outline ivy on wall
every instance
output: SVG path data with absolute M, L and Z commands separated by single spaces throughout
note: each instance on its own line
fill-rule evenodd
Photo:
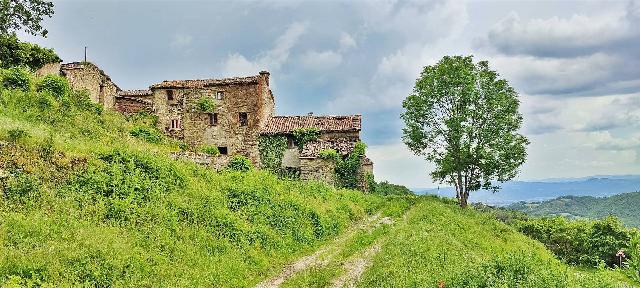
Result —
M 280 135 L 272 135 L 268 136 L 260 136 L 258 149 L 259 151 L 262 168 L 270 171 L 282 178 L 291 179 L 300 179 L 300 169 L 292 167 L 282 167 L 282 161 L 284 153 L 287 148 L 287 137 Z
M 352 152 L 342 158 L 334 149 L 327 149 L 320 151 L 318 157 L 322 159 L 326 159 L 335 161 L 335 173 L 337 186 L 344 188 L 356 189 L 363 188 L 361 184 L 365 176 L 361 170 L 361 162 L 365 154 L 366 145 L 362 142 L 357 142 Z M 367 186 L 368 182 L 364 185 Z
M 320 133 L 319 129 L 314 127 L 309 127 L 311 128 L 300 128 L 293 130 L 294 143 L 299 147 L 297 148 L 302 149 L 306 143 L 317 140 L 320 135 Z
M 259 145 L 258 149 L 259 151 L 262 168 L 272 171 L 275 171 L 281 167 L 284 154 L 287 147 L 287 140 L 285 136 L 277 135 L 271 135 L 269 136 L 260 136 L 259 141 Z

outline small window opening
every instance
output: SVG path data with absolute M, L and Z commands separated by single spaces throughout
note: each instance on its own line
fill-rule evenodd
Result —
M 294 148 L 294 141 L 292 137 L 287 137 L 287 145 L 288 149 L 290 149 Z
M 240 112 L 239 115 L 239 120 L 240 126 L 247 126 L 248 124 L 248 114 L 245 112 Z
M 167 100 L 172 101 L 174 100 L 174 94 L 173 92 L 175 91 L 171 90 L 168 90 L 166 91 L 167 95 Z
M 216 99 L 218 100 L 222 100 L 224 96 L 224 92 L 222 91 L 217 91 L 216 94 Z
M 180 129 L 180 120 L 178 119 L 172 119 L 171 122 L 171 129 Z
M 209 116 L 209 125 L 212 126 L 217 126 L 218 124 L 218 113 L 210 113 Z
M 219 153 L 222 155 L 226 155 L 228 154 L 228 150 L 227 147 L 218 147 Z

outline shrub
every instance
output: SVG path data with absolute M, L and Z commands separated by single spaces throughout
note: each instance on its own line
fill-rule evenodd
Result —
M 630 244 L 631 233 L 629 229 L 625 228 L 616 217 L 611 216 L 600 220 L 579 220 L 571 221 L 561 217 L 543 218 L 534 218 L 524 221 L 515 221 L 513 225 L 521 232 L 541 242 L 561 259 L 568 263 L 592 267 L 596 266 L 603 262 L 611 268 L 618 263 L 615 255 L 619 250 L 628 248 Z
M 203 97 L 205 96 L 201 97 L 200 97 L 196 103 L 197 108 L 200 112 L 207 113 L 212 113 L 215 111 L 216 105 L 214 101 L 214 100 L 209 97 Z
M 384 182 L 376 183 L 375 185 L 375 189 L 373 189 L 372 193 L 385 196 L 390 195 L 409 195 L 414 193 L 411 190 L 406 187 L 402 185 L 393 184 L 386 181 L 382 181 Z
M 47 92 L 59 99 L 65 98 L 68 94 L 70 90 L 68 82 L 65 78 L 57 75 L 46 75 L 37 85 L 37 91 L 42 92 Z
M 202 147 L 201 147 L 200 151 L 204 153 L 212 156 L 216 156 L 220 155 L 220 153 L 218 147 L 214 145 L 206 145 Z
M 247 172 L 253 168 L 253 166 L 251 162 L 247 157 L 240 155 L 235 155 L 230 161 L 227 166 L 227 168 L 233 171 Z
M 130 131 L 130 135 L 137 138 L 142 139 L 150 143 L 152 143 L 156 144 L 161 142 L 162 138 L 161 134 L 155 129 L 146 127 L 138 126 L 136 127 L 135 127 Z
M 282 165 L 282 161 L 284 153 L 287 148 L 287 141 L 286 137 L 279 135 L 272 135 L 268 136 L 260 136 L 259 141 L 259 151 L 261 163 L 261 168 L 277 173 Z
M 318 157 L 322 159 L 329 160 L 338 160 L 341 158 L 337 151 L 334 149 L 323 149 L 318 153 Z
M 16 35 L 4 35 L 0 37 L 0 67 L 5 68 L 20 66 L 26 66 L 33 70 L 36 70 L 48 63 L 56 63 L 61 61 L 61 60 L 52 49 L 44 48 L 35 44 L 19 41 Z
M 13 67 L 3 71 L 2 80 L 2 85 L 9 89 L 15 89 L 20 90 L 25 92 L 30 90 L 30 81 L 31 75 L 26 69 L 18 67 Z
M 628 248 L 625 252 L 627 259 L 625 263 L 627 267 L 625 271 L 628 276 L 635 281 L 640 282 L 640 232 L 636 231 L 632 236 Z
M 17 143 L 18 142 L 26 139 L 29 138 L 29 134 L 24 130 L 20 129 L 15 128 L 17 129 L 12 129 L 7 132 L 8 136 L 8 140 L 13 143 Z

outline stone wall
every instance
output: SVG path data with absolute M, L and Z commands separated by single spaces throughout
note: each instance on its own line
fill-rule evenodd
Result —
M 190 152 L 184 151 L 186 152 L 174 152 L 169 155 L 174 159 L 190 161 L 195 163 L 201 165 L 211 168 L 218 171 L 224 169 L 228 164 L 231 158 L 231 157 L 223 155 L 216 156 L 212 156 L 208 154 L 202 153 Z
M 67 78 L 71 87 L 75 90 L 87 90 L 92 101 L 96 103 L 102 104 L 105 108 L 110 109 L 114 108 L 116 94 L 120 89 L 111 81 L 110 77 L 95 65 L 88 62 L 74 62 L 74 63 L 61 64 L 61 74 Z
M 329 160 L 317 158 L 304 158 L 300 160 L 300 179 L 305 180 L 315 180 L 327 183 L 331 185 L 336 185 L 335 174 L 335 164 L 333 160 Z
M 300 167 L 301 163 L 299 150 L 296 146 L 295 148 L 287 149 L 284 152 L 282 160 L 282 167 Z
M 268 86 L 268 75 L 261 74 L 256 82 L 246 83 L 225 83 L 195 88 L 152 88 L 154 100 L 154 108 L 159 118 L 158 124 L 160 129 L 183 140 L 192 147 L 198 147 L 204 145 L 214 145 L 220 147 L 226 147 L 229 155 L 239 154 L 249 157 L 257 166 L 259 162 L 258 139 L 261 128 L 269 117 L 273 116 L 274 110 L 273 97 Z M 209 97 L 216 103 L 217 125 L 210 125 L 210 113 L 204 113 L 198 110 L 196 103 L 202 97 Z M 172 120 L 177 120 L 181 123 L 180 132 L 170 131 Z M 247 126 L 240 126 L 239 113 L 247 113 Z M 224 97 L 220 100 L 216 99 L 216 92 L 224 92 Z M 173 93 L 173 100 L 169 100 L 168 93 Z
M 35 71 L 35 76 L 40 77 L 52 74 L 59 75 L 60 73 L 61 63 L 57 62 L 53 63 L 48 63 L 39 69 Z
M 151 102 L 140 99 L 128 97 L 116 97 L 115 102 L 114 109 L 119 112 L 125 115 L 129 115 L 134 114 L 140 112 L 149 112 L 149 113 L 153 112 L 153 108 Z

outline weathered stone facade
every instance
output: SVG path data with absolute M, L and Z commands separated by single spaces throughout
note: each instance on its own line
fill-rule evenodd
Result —
M 216 145 L 223 155 L 245 155 L 255 163 L 259 163 L 258 140 L 261 129 L 274 113 L 274 99 L 269 86 L 269 72 L 262 72 L 256 76 L 221 79 L 170 81 L 166 81 L 150 86 L 153 96 L 154 110 L 158 118 L 159 128 L 174 137 L 182 140 L 190 146 L 195 148 L 205 145 Z M 196 104 L 202 97 L 212 99 L 215 103 L 214 111 L 200 111 Z
M 249 158 L 256 166 L 260 167 L 259 138 L 263 135 L 281 135 L 289 140 L 282 159 L 282 168 L 299 170 L 301 179 L 309 180 L 313 179 L 335 184 L 335 165 L 332 161 L 318 158 L 318 153 L 325 149 L 333 149 L 343 156 L 349 154 L 360 139 L 361 115 L 337 116 L 274 116 L 275 100 L 269 85 L 269 72 L 264 71 L 255 76 L 217 79 L 165 81 L 150 86 L 148 90 L 133 90 L 123 91 L 100 69 L 92 63 L 84 62 L 65 63 L 50 63 L 37 71 L 38 75 L 57 73 L 67 78 L 72 88 L 78 90 L 86 89 L 94 102 L 127 115 L 143 112 L 151 113 L 158 117 L 157 127 L 169 136 L 183 141 L 195 151 L 205 145 L 217 146 L 222 155 L 216 157 L 194 152 L 178 152 L 171 156 L 177 159 L 184 159 L 217 169 L 224 167 L 232 155 L 243 155 Z M 302 147 L 293 146 L 295 130 L 314 127 L 320 133 L 318 138 L 307 143 Z M 201 111 L 197 103 L 203 99 L 216 104 L 212 111 Z M 362 171 L 373 172 L 373 163 L 365 156 L 362 161 Z
M 105 72 L 92 63 L 88 62 L 74 62 L 65 64 L 55 63 L 50 63 L 45 65 L 34 73 L 38 76 L 42 76 L 50 74 L 57 74 L 65 77 L 68 81 L 72 89 L 77 90 L 86 90 L 89 94 L 90 99 L 95 103 L 101 104 L 108 109 L 113 109 L 115 103 L 115 99 L 118 93 L 121 89 L 117 86 Z

